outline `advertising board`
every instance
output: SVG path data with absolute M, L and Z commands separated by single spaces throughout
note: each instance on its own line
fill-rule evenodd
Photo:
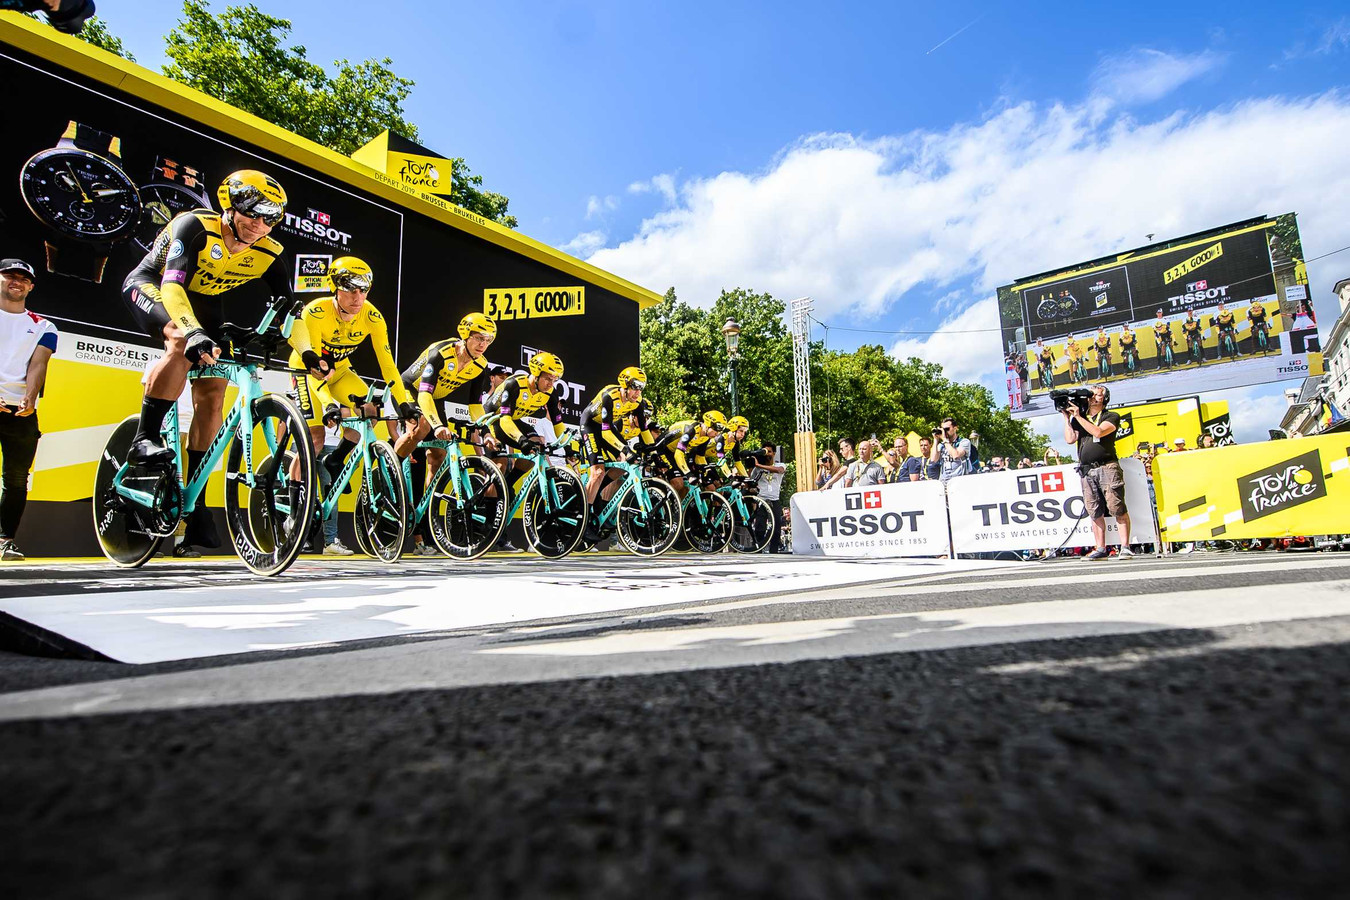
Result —
M 1308 292 L 1306 270 L 1295 214 L 1254 219 L 1018 280 L 997 290 L 1006 369 L 1023 373 L 1009 384 L 1009 404 L 1015 417 L 1032 417 L 1054 413 L 1049 391 L 1086 383 L 1110 382 L 1115 405 L 1319 374 L 1323 371 L 1322 354 Z
M 940 481 L 922 481 L 837 490 L 798 492 L 791 497 L 794 555 L 860 557 L 934 556 L 948 553 L 948 530 L 944 493 Z

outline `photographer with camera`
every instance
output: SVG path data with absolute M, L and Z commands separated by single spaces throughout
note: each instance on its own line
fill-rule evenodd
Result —
M 1105 516 L 1109 513 L 1120 525 L 1122 542 L 1118 554 L 1122 559 L 1134 556 L 1129 547 L 1130 522 L 1125 503 L 1124 478 L 1115 447 L 1120 415 L 1106 410 L 1109 399 L 1109 389 L 1104 385 L 1096 385 L 1085 398 L 1084 392 L 1076 391 L 1055 397 L 1055 404 L 1065 416 L 1064 439 L 1077 446 L 1082 490 L 1087 514 L 1091 518 L 1095 548 L 1084 559 L 1099 560 L 1109 557 L 1105 539 Z
M 929 458 L 930 464 L 940 464 L 940 479 L 944 485 L 952 478 L 962 476 L 971 472 L 972 443 L 967 439 L 960 436 L 953 418 L 943 418 L 941 427 L 933 430 L 933 443 Z

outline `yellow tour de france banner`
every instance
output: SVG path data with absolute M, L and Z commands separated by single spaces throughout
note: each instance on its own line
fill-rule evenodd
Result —
M 1154 462 L 1158 508 L 1165 540 L 1178 541 L 1255 538 L 1350 533 L 1350 435 L 1335 434 L 1319 437 L 1241 445 L 1161 455 Z

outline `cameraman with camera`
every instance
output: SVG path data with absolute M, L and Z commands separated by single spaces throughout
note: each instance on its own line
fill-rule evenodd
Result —
M 1129 546 L 1130 522 L 1125 503 L 1124 477 L 1115 448 L 1116 434 L 1120 421 L 1119 414 L 1105 410 L 1109 400 L 1109 389 L 1104 385 L 1096 385 L 1086 398 L 1078 390 L 1056 399 L 1056 405 L 1065 416 L 1064 440 L 1077 446 L 1085 507 L 1091 520 L 1095 547 L 1084 559 L 1099 560 L 1109 557 L 1105 539 L 1105 517 L 1108 512 L 1120 525 L 1122 541 L 1118 556 L 1128 559 L 1134 555 Z
M 952 478 L 970 474 L 972 449 L 970 440 L 960 437 L 954 418 L 948 417 L 943 419 L 941 427 L 932 430 L 933 440 L 929 458 L 930 464 L 940 464 L 939 478 L 944 485 Z

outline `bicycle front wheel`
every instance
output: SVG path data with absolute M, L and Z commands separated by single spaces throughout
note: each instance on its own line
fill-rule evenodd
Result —
M 526 538 L 535 550 L 547 558 L 560 558 L 575 550 L 584 536 L 589 514 L 584 487 L 579 477 L 569 469 L 549 465 L 528 488 L 522 506 L 523 526 Z
M 730 543 L 731 548 L 738 553 L 759 553 L 767 547 L 773 535 L 773 511 L 768 502 L 759 496 L 742 496 L 746 514 L 743 518 L 738 509 L 733 505 L 734 520 L 732 536 Z
M 132 568 L 141 566 L 152 557 L 166 531 L 171 533 L 177 521 L 176 515 L 171 525 L 165 515 L 121 496 L 114 488 L 114 479 L 125 463 L 130 446 L 138 429 L 139 417 L 133 414 L 119 424 L 110 436 L 97 465 L 92 505 L 96 535 L 105 556 L 118 566 Z M 166 478 L 172 478 L 176 486 L 177 478 L 172 469 L 161 471 L 137 468 L 127 472 L 126 479 L 128 486 L 151 492 L 158 498 L 162 493 L 161 484 Z
M 441 552 L 453 558 L 464 560 L 476 559 L 488 552 L 495 543 L 506 525 L 505 515 L 508 491 L 505 479 L 497 465 L 487 458 L 477 455 L 460 457 L 457 476 L 450 465 L 442 466 L 432 483 L 430 503 L 427 514 L 433 541 Z
M 314 513 L 316 494 L 315 456 L 307 425 L 293 401 L 278 395 L 267 395 L 253 402 L 251 427 L 241 423 L 232 439 L 226 459 L 225 509 L 231 542 L 244 564 L 257 575 L 272 576 L 285 571 L 300 553 Z M 292 476 L 292 458 L 298 473 Z
M 703 553 L 720 553 L 729 545 L 733 530 L 733 518 L 730 504 L 724 496 L 714 491 L 706 490 L 699 491 L 703 506 L 702 511 L 691 496 L 684 516 L 683 533 L 694 550 Z
M 620 541 L 629 552 L 641 556 L 655 556 L 667 552 L 679 537 L 682 523 L 682 510 L 679 498 L 670 484 L 660 479 L 649 477 L 642 479 L 640 487 L 627 486 L 618 501 L 616 529 Z M 647 509 L 642 509 L 639 491 L 645 492 Z
M 366 481 L 361 487 L 357 500 L 354 520 L 357 531 L 365 536 L 364 547 L 369 555 L 387 562 L 397 561 L 402 554 L 407 531 L 407 498 L 401 463 L 391 447 L 383 441 L 374 441 L 370 447 L 372 457 L 370 467 L 364 474 Z

